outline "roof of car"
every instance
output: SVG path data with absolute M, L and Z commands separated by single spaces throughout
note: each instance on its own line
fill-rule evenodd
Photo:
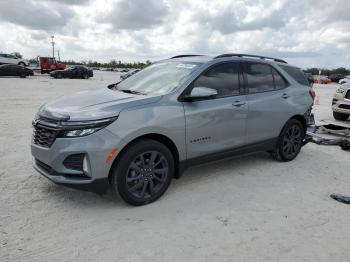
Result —
M 243 61 L 249 61 L 256 62 L 258 61 L 273 64 L 286 65 L 290 66 L 287 62 L 281 59 L 276 58 L 257 55 L 245 54 L 239 54 L 233 53 L 231 54 L 225 54 L 214 57 L 205 55 L 180 55 L 172 57 L 166 60 L 170 60 L 188 62 L 194 62 L 205 63 L 211 61 L 217 60 L 218 61 L 230 61 L 234 60 Z

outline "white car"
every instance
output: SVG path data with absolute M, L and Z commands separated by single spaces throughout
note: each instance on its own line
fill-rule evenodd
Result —
M 7 54 L 1 53 L 0 56 L 0 64 L 15 64 L 24 66 L 28 66 L 29 64 L 28 60 L 27 60 L 20 58 L 19 58 L 12 54 Z
M 333 97 L 332 103 L 332 107 L 333 115 L 336 120 L 346 121 L 349 118 L 350 114 L 350 84 L 345 84 L 343 85 L 338 87 Z
M 345 76 L 345 78 L 344 78 L 340 80 L 339 79 L 339 84 L 343 84 L 350 83 L 350 76 Z

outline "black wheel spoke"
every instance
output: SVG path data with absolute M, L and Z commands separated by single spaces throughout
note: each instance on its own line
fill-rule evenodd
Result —
M 132 196 L 139 199 L 146 199 L 155 196 L 158 192 L 162 190 L 167 180 L 168 175 L 169 171 L 168 162 L 166 158 L 160 152 L 156 151 L 147 151 L 149 152 L 144 152 L 138 155 L 129 165 L 126 178 L 126 183 L 127 189 Z

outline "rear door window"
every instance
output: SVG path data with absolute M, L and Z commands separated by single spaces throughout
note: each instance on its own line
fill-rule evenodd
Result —
M 244 72 L 246 76 L 247 80 L 247 85 L 248 93 L 250 94 L 264 92 L 268 91 L 272 91 L 275 89 L 274 86 L 274 81 L 272 73 L 272 69 L 269 65 L 260 63 L 245 63 L 245 67 Z
M 288 85 L 286 81 L 281 75 L 278 71 L 273 68 L 272 67 L 272 71 L 274 80 L 275 88 L 276 90 L 285 88 Z

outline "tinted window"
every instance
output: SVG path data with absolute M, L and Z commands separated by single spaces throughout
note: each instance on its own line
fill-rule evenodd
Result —
M 274 80 L 275 85 L 275 89 L 282 89 L 286 87 L 287 85 L 287 84 L 284 78 L 282 77 L 280 73 L 279 73 L 274 69 L 272 69 Z
M 226 96 L 237 95 L 239 94 L 239 70 L 238 63 L 225 63 L 213 67 L 200 76 L 194 83 L 194 87 L 206 87 L 214 89 L 218 91 L 218 97 L 222 97 Z
M 299 68 L 292 67 L 290 66 L 280 65 L 281 68 L 285 71 L 296 81 L 300 84 L 309 86 L 309 83 L 306 76 L 305 75 Z
M 248 85 L 248 93 L 256 93 L 275 90 L 274 89 L 274 83 L 271 68 L 269 65 L 257 63 L 247 63 L 245 67 L 245 71 L 247 79 Z

